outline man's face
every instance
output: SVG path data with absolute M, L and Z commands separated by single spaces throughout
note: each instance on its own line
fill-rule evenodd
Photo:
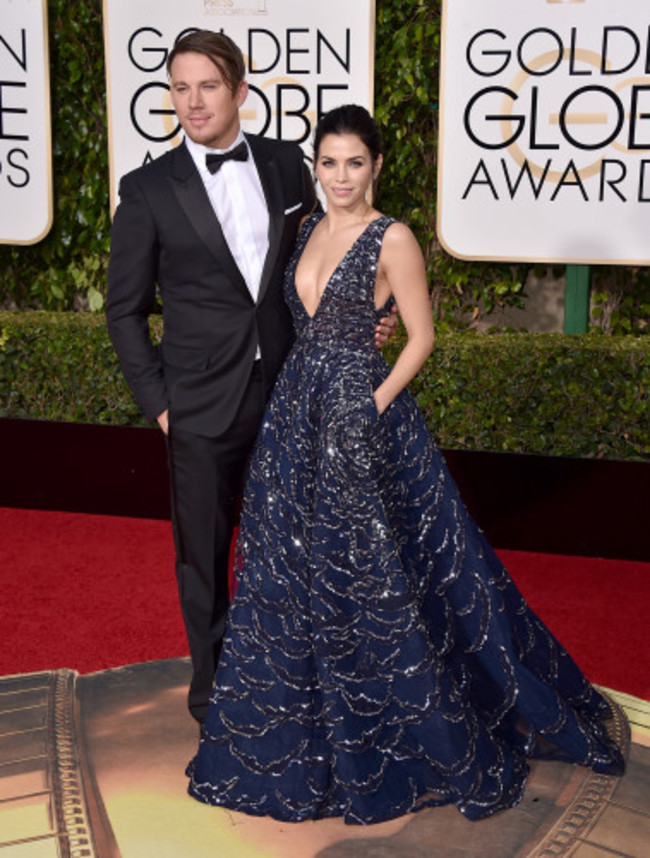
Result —
M 206 55 L 190 52 L 177 55 L 172 62 L 170 77 L 170 91 L 172 103 L 182 127 L 189 138 L 195 142 L 211 148 L 224 149 L 233 143 L 239 131 L 239 107 L 243 104 L 248 92 L 247 84 L 243 81 L 235 92 L 231 91 L 217 66 Z

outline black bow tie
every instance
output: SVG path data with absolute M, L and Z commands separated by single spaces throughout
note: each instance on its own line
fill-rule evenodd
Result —
M 206 167 L 211 174 L 217 173 L 223 163 L 228 160 L 246 161 L 248 158 L 248 148 L 245 141 L 241 141 L 238 145 L 231 150 L 223 153 L 206 154 Z

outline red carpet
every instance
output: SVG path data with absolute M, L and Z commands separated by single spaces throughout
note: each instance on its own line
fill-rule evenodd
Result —
M 30 510 L 0 509 L 2 600 L 0 615 L 3 643 L 0 653 L 0 674 L 68 667 L 84 673 L 124 664 L 184 655 L 188 652 L 177 599 L 173 562 L 173 549 L 169 522 Z
M 85 673 L 131 663 L 188 654 L 176 594 L 170 524 L 161 521 L 0 508 L 1 579 L 0 626 L 2 633 L 0 675 L 66 667 Z M 591 681 L 650 700 L 650 649 L 647 645 L 647 619 L 650 590 L 650 564 L 645 563 L 502 551 L 498 552 L 530 604 L 573 655 Z

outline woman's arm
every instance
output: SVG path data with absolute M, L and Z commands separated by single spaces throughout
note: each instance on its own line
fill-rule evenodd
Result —
M 434 342 L 434 331 L 430 300 L 427 286 L 424 261 L 420 248 L 411 230 L 403 224 L 395 223 L 386 231 L 378 263 L 378 292 L 392 292 L 407 332 L 408 340 L 390 373 L 374 392 L 378 413 L 382 413 L 417 374 L 431 352 Z

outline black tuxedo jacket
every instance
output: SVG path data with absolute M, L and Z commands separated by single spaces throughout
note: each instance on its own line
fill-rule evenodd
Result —
M 247 135 L 269 209 L 269 247 L 257 302 L 253 300 L 230 251 L 191 155 L 184 144 L 122 178 L 112 231 L 106 316 L 109 332 L 127 380 L 140 407 L 150 420 L 169 408 L 171 425 L 196 434 L 215 437 L 228 430 L 243 396 L 258 344 L 260 348 L 266 389 L 269 393 L 293 339 L 293 325 L 282 295 L 282 278 L 302 217 L 314 208 L 316 194 L 298 145 Z M 154 306 L 157 287 L 162 301 L 164 334 L 158 349 L 150 342 L 148 318 Z

